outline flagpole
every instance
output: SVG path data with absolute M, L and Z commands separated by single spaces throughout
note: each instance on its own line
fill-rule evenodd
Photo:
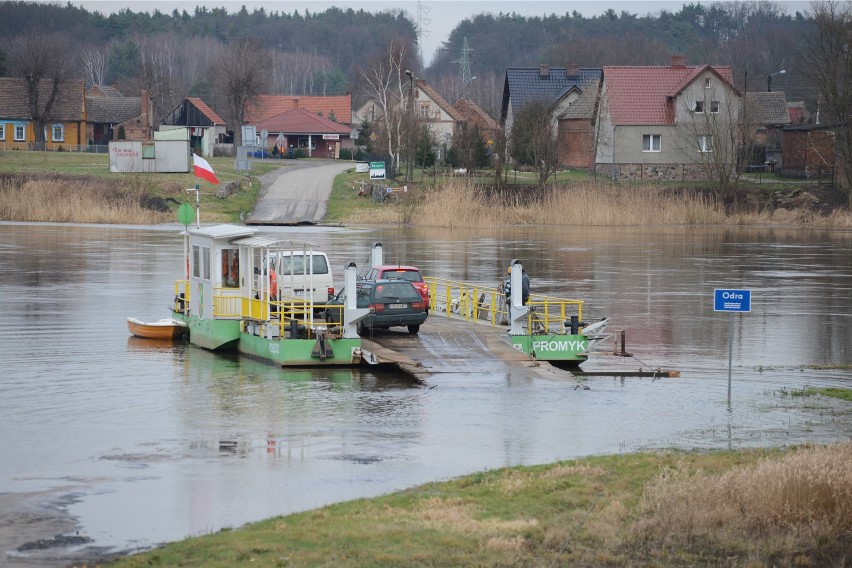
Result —
M 199 193 L 200 187 L 197 182 L 195 186 L 196 200 L 196 215 L 197 229 L 200 229 L 200 206 Z

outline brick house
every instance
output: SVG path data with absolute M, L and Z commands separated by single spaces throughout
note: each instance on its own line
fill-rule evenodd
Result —
M 60 146 L 64 147 L 86 145 L 86 122 L 85 85 L 83 80 L 67 80 L 61 82 L 45 126 L 45 147 L 49 150 L 57 150 Z M 0 148 L 32 149 L 36 141 L 33 118 L 30 112 L 26 81 L 22 78 L 0 78 Z M 39 101 L 47 101 L 50 97 L 53 83 L 49 80 L 44 80 L 39 83 Z
M 494 118 L 493 118 L 474 102 L 466 99 L 459 99 L 453 106 L 460 118 L 469 126 L 477 125 L 486 143 L 494 141 L 499 130 L 499 126 Z
M 595 174 L 622 180 L 658 179 L 662 180 L 707 179 L 716 174 L 711 171 L 731 170 L 735 167 L 738 148 L 740 92 L 734 87 L 731 67 L 686 66 L 684 56 L 672 56 L 671 66 L 605 66 L 596 123 L 596 143 Z
M 594 121 L 602 72 L 601 68 L 581 68 L 578 64 L 565 67 L 552 67 L 541 64 L 538 68 L 507 68 L 505 76 L 500 120 L 509 136 L 515 117 L 526 104 L 533 102 L 543 102 L 549 106 L 557 137 L 556 141 L 559 166 L 590 168 L 594 165 Z
M 836 159 L 836 134 L 832 126 L 822 125 L 806 125 L 785 128 L 782 132 L 783 144 L 782 157 L 784 166 L 778 170 L 780 174 L 791 177 L 814 179 L 821 179 L 832 178 L 838 180 L 844 179 L 842 173 L 837 166 L 842 166 L 842 162 Z

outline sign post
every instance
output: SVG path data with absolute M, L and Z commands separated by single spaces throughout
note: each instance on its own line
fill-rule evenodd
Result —
M 729 338 L 728 352 L 729 356 L 728 377 L 728 405 L 730 406 L 731 400 L 732 348 L 733 322 L 733 316 L 735 312 L 746 313 L 751 311 L 751 290 L 729 289 L 714 289 L 714 312 L 730 312 L 729 327 Z
M 370 162 L 370 179 L 385 179 L 386 176 L 385 163 L 386 162 L 383 161 L 379 162 Z

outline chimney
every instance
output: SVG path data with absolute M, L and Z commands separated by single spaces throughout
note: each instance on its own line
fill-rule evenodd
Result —
M 539 71 L 539 75 L 540 79 L 549 79 L 550 74 L 549 65 L 545 64 L 541 64 L 540 67 Z
M 676 68 L 684 68 L 686 65 L 686 57 L 683 55 L 671 55 L 671 67 Z
M 578 77 L 580 74 L 580 66 L 577 64 L 570 64 L 567 66 L 566 73 L 567 77 Z
M 293 100 L 293 108 L 295 109 L 299 109 L 299 99 L 298 97 L 294 97 Z

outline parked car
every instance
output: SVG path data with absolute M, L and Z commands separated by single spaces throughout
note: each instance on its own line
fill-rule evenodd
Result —
M 372 281 L 361 280 L 356 283 L 356 304 L 358 308 L 370 308 L 372 312 L 358 323 L 358 332 L 363 335 L 368 329 L 384 329 L 397 326 L 407 327 L 410 334 L 417 334 L 422 324 L 428 317 L 423 299 L 412 283 L 406 280 L 392 280 L 383 279 Z M 344 288 L 329 301 L 326 313 L 326 322 L 341 324 L 346 291 Z
M 383 265 L 370 268 L 365 276 L 364 280 L 377 280 L 382 279 L 395 280 L 405 280 L 411 282 L 420 294 L 424 301 L 424 311 L 429 311 L 429 293 L 428 286 L 418 268 L 412 266 L 390 265 Z

